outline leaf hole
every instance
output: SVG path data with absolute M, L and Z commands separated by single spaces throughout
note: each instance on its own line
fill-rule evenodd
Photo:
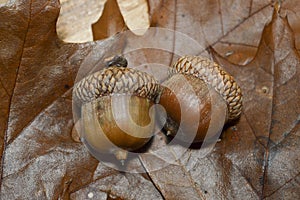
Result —
M 269 88 L 265 86 L 262 87 L 262 91 L 264 94 L 268 94 L 269 92 Z

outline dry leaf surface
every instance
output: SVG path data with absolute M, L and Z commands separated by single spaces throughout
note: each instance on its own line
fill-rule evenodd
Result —
M 33 197 L 40 199 L 84 199 L 92 195 L 96 199 L 262 199 L 300 199 L 299 189 L 300 119 L 300 81 L 298 45 L 299 25 L 297 11 L 300 7 L 292 1 L 283 1 L 281 7 L 271 1 L 166 1 L 149 1 L 149 10 L 152 26 L 164 27 L 183 32 L 195 39 L 221 64 L 236 78 L 244 93 L 244 110 L 240 121 L 235 125 L 224 130 L 223 138 L 207 156 L 202 156 L 205 149 L 190 149 L 186 152 L 182 146 L 167 146 L 165 153 L 167 157 L 175 157 L 178 152 L 184 153 L 181 158 L 166 168 L 156 171 L 151 171 L 165 161 L 155 154 L 142 155 L 139 159 L 149 174 L 137 174 L 121 173 L 105 166 L 90 156 L 82 144 L 74 141 L 71 136 L 72 123 L 71 89 L 79 66 L 87 62 L 92 66 L 108 54 L 118 52 L 114 38 L 102 41 L 80 44 L 69 44 L 61 42 L 56 35 L 55 26 L 59 10 L 59 2 L 54 1 L 17 1 L 0 8 L 0 52 L 0 94 L 1 98 L 0 107 L 1 165 L 1 198 L 6 199 L 29 199 Z M 144 53 L 139 56 L 138 62 L 148 62 L 160 58 L 154 53 Z M 162 138 L 157 137 L 153 142 L 153 147 L 160 148 L 166 144 Z M 175 35 L 171 41 L 174 49 L 178 48 Z M 172 56 L 164 55 L 167 59 L 166 63 L 170 63 Z
M 101 166 L 98 161 L 91 157 L 82 144 L 74 141 L 71 136 L 73 124 L 71 96 L 71 91 L 79 66 L 90 55 L 95 53 L 98 62 L 108 49 L 113 51 L 113 39 L 101 42 L 94 42 L 82 44 L 67 44 L 60 41 L 56 36 L 55 26 L 59 11 L 59 1 L 17 1 L 0 8 L 1 30 L 0 34 L 1 48 L 1 85 L 0 89 L 1 103 L 1 180 L 1 199 L 53 199 L 74 197 L 79 199 L 83 195 L 87 195 L 83 188 L 91 183 L 97 184 L 97 179 L 102 186 L 99 193 L 103 199 L 110 196 L 131 199 L 131 195 L 147 197 L 154 199 L 160 197 L 159 193 L 148 179 L 141 175 L 125 175 Z M 137 182 L 144 189 L 141 193 L 139 188 L 135 186 Z M 91 64 L 94 60 L 88 60 Z

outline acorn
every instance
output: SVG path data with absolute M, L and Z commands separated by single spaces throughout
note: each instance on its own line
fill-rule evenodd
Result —
M 155 103 L 159 94 L 160 86 L 152 76 L 144 72 L 131 68 L 124 67 L 126 63 L 120 66 L 115 64 L 92 74 L 84 78 L 74 86 L 73 95 L 76 99 L 82 103 L 81 110 L 81 126 L 80 136 L 85 144 L 92 149 L 92 152 L 101 153 L 113 153 L 119 160 L 124 161 L 127 157 L 128 151 L 134 151 L 144 146 L 150 140 L 154 133 L 155 121 L 155 110 L 151 108 Z
M 241 89 L 230 75 L 226 72 L 216 63 L 206 58 L 197 56 L 183 56 L 171 67 L 169 78 L 163 83 L 163 87 L 159 102 L 165 109 L 167 113 L 167 117 L 164 129 L 168 135 L 178 138 L 181 141 L 188 143 L 197 143 L 202 142 L 207 139 L 207 141 L 211 140 L 215 140 L 225 124 L 231 121 L 238 119 L 241 113 L 242 107 L 242 96 Z

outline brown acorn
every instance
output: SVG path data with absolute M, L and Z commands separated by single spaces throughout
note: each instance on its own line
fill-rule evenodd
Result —
M 131 68 L 111 66 L 86 77 L 75 85 L 73 93 L 75 98 L 82 102 L 81 113 L 81 139 L 92 148 L 94 152 L 105 153 L 114 153 L 118 159 L 125 160 L 127 156 L 127 151 L 133 151 L 139 149 L 149 141 L 154 133 L 155 119 L 155 110 L 150 108 L 155 102 L 160 90 L 160 86 L 153 77 L 146 73 Z
M 163 91 L 160 98 L 160 103 L 165 109 L 167 113 L 167 119 L 164 128 L 168 135 L 175 136 L 180 133 L 179 140 L 192 143 L 202 142 L 207 135 L 207 139 L 212 139 L 217 134 L 219 129 L 222 129 L 225 123 L 239 118 L 242 108 L 242 94 L 240 88 L 231 76 L 220 67 L 217 63 L 213 62 L 206 58 L 195 56 L 184 56 L 177 61 L 172 67 L 169 79 L 163 83 Z

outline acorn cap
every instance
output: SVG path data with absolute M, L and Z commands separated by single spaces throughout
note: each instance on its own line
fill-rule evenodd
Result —
M 156 80 L 150 75 L 144 72 L 136 70 L 131 68 L 121 67 L 112 66 L 99 71 L 92 74 L 86 77 L 76 84 L 75 85 L 73 90 L 75 98 L 79 100 L 83 103 L 87 103 L 96 99 L 103 96 L 108 96 L 114 94 L 122 94 L 133 95 L 141 97 L 147 98 L 155 102 L 158 96 L 160 89 L 160 87 Z
M 216 63 L 206 58 L 197 56 L 184 56 L 179 59 L 173 66 L 172 70 L 170 71 L 171 75 L 175 73 L 180 73 L 186 75 L 191 75 L 200 79 L 201 79 L 208 85 L 216 90 L 226 102 L 228 110 L 228 120 L 233 120 L 239 117 L 241 113 L 242 107 L 242 95 L 241 90 L 231 75 L 226 72 Z

